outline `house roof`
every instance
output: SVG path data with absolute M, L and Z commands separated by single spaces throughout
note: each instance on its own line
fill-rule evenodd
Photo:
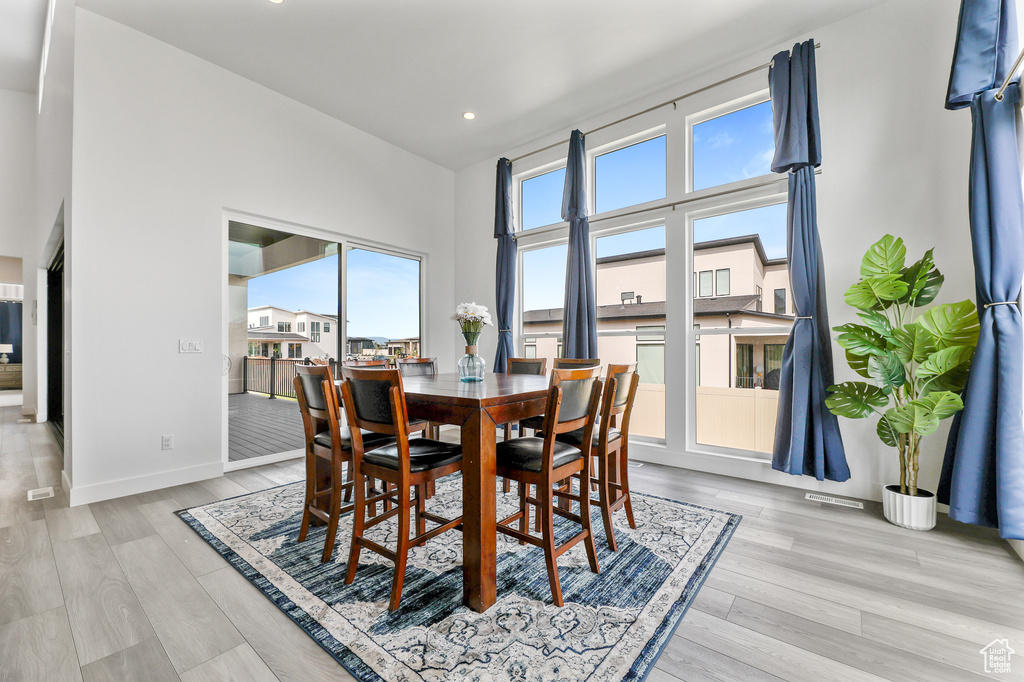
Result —
M 768 259 L 759 235 L 752 234 L 700 242 L 695 242 L 694 247 L 695 251 L 705 250 L 752 243 L 763 266 L 776 266 L 789 264 L 787 258 Z M 654 257 L 664 257 L 667 251 L 663 248 L 596 258 L 597 265 L 636 260 Z
M 296 333 L 288 332 L 266 331 L 259 329 L 248 329 L 248 340 L 261 340 L 278 342 L 283 341 L 290 341 L 309 342 L 309 338 Z
M 702 317 L 740 314 L 770 319 L 787 320 L 792 320 L 793 316 L 764 311 L 759 311 L 751 308 L 759 298 L 755 295 L 732 296 L 693 299 L 693 311 L 694 317 Z
M 659 317 L 665 317 L 665 301 L 655 301 L 629 305 L 619 304 L 597 306 L 597 320 L 610 319 L 621 319 Z M 524 324 L 551 322 L 560 322 L 563 318 L 563 308 L 558 308 L 526 311 L 524 315 Z

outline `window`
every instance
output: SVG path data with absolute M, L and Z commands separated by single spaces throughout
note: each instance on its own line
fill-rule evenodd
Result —
M 654 326 L 637 326 L 637 332 L 644 330 L 657 330 L 663 332 L 658 335 L 642 335 L 638 333 L 636 339 L 636 356 L 637 370 L 642 384 L 652 384 L 665 385 L 665 361 L 664 324 Z
M 291 332 L 291 322 L 278 322 L 278 332 Z
M 302 343 L 288 343 L 288 358 L 293 359 L 302 359 Z
M 736 374 L 734 386 L 737 388 L 754 388 L 754 366 L 753 362 L 754 352 L 754 348 L 753 344 L 745 343 L 737 343 L 735 355 L 736 359 Z
M 261 316 L 259 326 L 261 327 L 265 327 L 270 326 L 270 317 L 268 316 Z
M 524 357 L 527 358 L 532 359 L 537 357 L 537 338 L 523 338 L 524 348 Z
M 401 256 L 360 248 L 352 248 L 347 251 L 346 309 L 347 325 L 343 330 L 350 336 L 371 339 L 381 343 L 385 350 L 389 339 L 420 339 L 421 263 L 419 259 Z M 324 333 L 330 331 L 330 322 L 323 322 Z M 419 347 L 412 347 L 411 352 L 418 355 Z
M 777 314 L 787 314 L 787 297 L 785 288 L 774 289 L 774 312 Z
M 561 211 L 565 180 L 565 167 L 521 181 L 521 230 L 528 230 L 562 222 Z
M 260 355 L 260 343 L 258 342 L 248 341 L 248 355 L 251 357 L 255 357 Z
M 305 332 L 305 322 L 298 322 L 297 325 L 297 333 L 301 333 Z
M 324 322 L 323 325 L 323 332 L 325 333 L 329 333 L 330 331 L 330 323 L 328 322 Z
M 699 272 L 699 297 L 710 297 L 714 296 L 713 283 L 713 271 L 709 270 Z
M 705 189 L 771 173 L 770 165 L 774 154 L 774 139 L 771 104 L 767 101 L 750 106 L 699 123 L 692 126 L 692 170 L 694 191 Z
M 765 344 L 764 349 L 763 371 L 762 386 L 767 389 L 778 391 L 779 387 L 782 359 L 785 344 Z
M 661 136 L 599 155 L 595 160 L 595 200 L 596 212 L 600 213 L 664 198 L 666 194 L 666 136 Z
M 726 268 L 716 270 L 716 296 L 730 296 L 730 269 Z
M 559 343 L 562 329 L 566 265 L 568 250 L 565 244 L 521 252 L 522 276 L 520 283 L 522 294 L 519 298 L 521 307 L 522 332 L 535 340 L 535 357 L 547 358 L 549 368 L 553 365 L 553 359 L 560 356 Z
M 281 343 L 273 343 L 273 357 L 278 358 L 282 358 L 281 351 Z

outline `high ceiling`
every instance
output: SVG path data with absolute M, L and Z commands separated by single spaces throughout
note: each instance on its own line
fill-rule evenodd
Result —
M 446 167 L 456 170 L 552 133 L 566 131 L 585 118 L 739 56 L 768 49 L 887 0 L 516 0 L 509 2 L 470 0 L 288 0 L 276 5 L 267 0 L 78 0 L 78 6 L 129 26 L 221 66 Z M 0 6 L 35 5 L 40 0 L 0 0 Z M 460 114 L 475 111 L 478 119 L 465 122 Z
M 47 10 L 47 0 L 0 0 L 0 89 L 35 93 L 37 88 L 40 61 Z

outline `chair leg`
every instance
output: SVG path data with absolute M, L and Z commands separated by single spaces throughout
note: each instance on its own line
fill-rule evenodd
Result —
M 298 539 L 298 543 L 304 541 L 307 535 L 312 516 L 308 508 L 312 502 L 315 491 L 316 475 L 315 456 L 308 453 L 306 455 L 306 478 L 305 499 L 301 524 Z
M 564 606 L 561 590 L 555 551 L 555 541 L 553 525 L 553 495 L 550 483 L 543 485 L 539 485 L 540 491 L 539 499 L 541 504 L 537 511 L 542 520 L 542 538 L 546 564 L 553 601 L 556 606 L 560 607 Z
M 542 528 L 541 519 L 541 513 L 539 507 L 535 515 L 534 526 L 535 532 L 541 532 Z M 541 489 L 541 485 L 537 485 L 535 488 L 535 499 L 542 500 L 540 493 Z M 527 490 L 530 488 L 527 486 Z
M 366 510 L 366 491 L 370 486 L 370 479 L 363 480 L 358 470 L 355 474 L 355 483 L 353 487 L 355 494 L 353 513 L 353 532 L 347 568 L 345 580 L 345 584 L 351 584 L 354 580 L 361 548 L 360 542 L 363 534 Z
M 335 460 L 332 464 L 329 518 L 321 562 L 325 563 L 329 561 L 333 552 L 340 515 L 343 493 L 342 462 Z
M 590 462 L 585 462 L 581 478 L 580 493 L 580 515 L 583 528 L 586 533 L 584 540 L 585 547 L 592 572 L 600 574 L 600 570 L 597 559 L 590 504 L 591 499 L 587 488 L 583 483 L 584 480 L 590 480 L 591 470 Z
M 527 501 L 527 494 L 530 486 L 520 480 L 517 484 L 519 499 L 519 507 L 521 514 L 519 529 L 522 533 L 529 533 L 529 504 Z M 519 540 L 519 544 L 524 545 L 527 543 L 523 540 Z
M 345 483 L 351 483 L 353 480 L 352 460 L 348 460 L 345 473 Z M 347 503 L 351 502 L 352 494 L 351 486 L 345 488 L 344 497 L 344 502 Z
M 370 498 L 373 494 L 374 486 L 374 479 L 369 477 L 365 479 L 365 496 Z M 377 503 L 372 501 L 369 505 L 370 517 L 375 517 L 377 514 Z
M 609 548 L 613 551 L 617 551 L 617 545 L 612 524 L 612 514 L 610 506 L 610 496 L 609 477 L 611 473 L 609 470 L 609 458 L 603 455 L 599 459 L 598 483 L 599 489 L 599 504 L 602 514 L 606 537 Z
M 401 489 L 398 502 L 398 544 L 396 555 L 395 567 L 389 611 L 393 612 L 399 608 L 404 580 L 409 546 L 409 536 L 410 502 L 408 489 Z
M 630 528 L 635 529 L 636 525 L 631 504 L 631 499 L 628 480 L 628 454 L 627 445 L 624 441 L 620 447 L 619 474 L 621 489 L 621 494 L 624 498 L 624 506 Z
M 503 492 L 505 493 L 509 493 L 511 489 L 511 485 L 510 480 L 511 479 L 505 478 L 503 480 Z
M 424 517 L 425 511 L 425 491 L 427 484 L 415 487 L 416 507 L 416 532 L 417 536 L 422 535 L 426 532 L 426 522 Z

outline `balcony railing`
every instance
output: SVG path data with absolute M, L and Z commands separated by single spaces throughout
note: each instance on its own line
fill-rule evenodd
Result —
M 279 396 L 295 398 L 294 379 L 297 374 L 295 366 L 299 364 L 310 364 L 309 358 L 303 359 L 295 359 L 252 357 L 243 357 L 243 392 L 251 392 L 268 394 L 271 399 Z M 328 363 L 331 368 L 332 377 L 339 378 L 340 374 L 339 370 L 340 364 L 331 358 Z

